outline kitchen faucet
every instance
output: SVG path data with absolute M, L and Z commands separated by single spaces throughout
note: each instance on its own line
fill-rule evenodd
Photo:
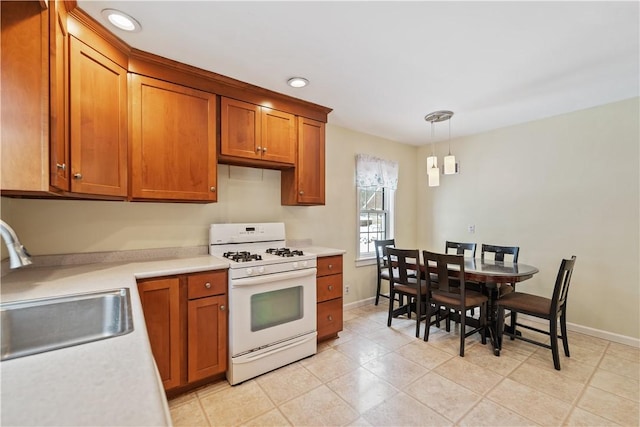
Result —
M 32 264 L 31 257 L 24 246 L 20 242 L 15 232 L 7 223 L 0 219 L 0 232 L 9 252 L 10 258 L 10 268 L 13 269 Z

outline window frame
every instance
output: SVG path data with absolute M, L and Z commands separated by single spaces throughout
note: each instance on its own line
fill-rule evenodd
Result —
M 376 214 L 385 213 L 385 234 L 379 238 L 384 239 L 390 239 L 394 238 L 395 219 L 395 196 L 396 190 L 386 187 L 360 187 L 356 186 L 356 201 L 357 205 L 356 214 L 356 261 L 375 261 L 376 258 L 375 247 L 369 252 L 361 252 L 361 238 L 363 234 L 360 228 L 360 218 L 363 213 L 372 213 Z M 365 190 L 372 189 L 376 191 L 382 191 L 383 203 L 383 207 L 381 210 L 361 209 L 362 204 L 360 199 L 363 188 Z M 370 262 L 363 264 L 366 265 L 370 264 Z

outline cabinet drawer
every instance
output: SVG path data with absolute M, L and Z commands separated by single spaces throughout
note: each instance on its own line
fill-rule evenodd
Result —
M 342 297 L 343 291 L 343 286 L 342 274 L 334 274 L 336 275 L 331 275 L 317 278 L 317 302 L 321 302 L 333 299 Z
M 318 339 L 336 334 L 343 329 L 343 299 L 341 298 L 336 299 L 320 303 L 317 306 L 317 327 Z
M 342 266 L 343 258 L 341 254 L 336 256 L 320 257 L 317 260 L 317 277 L 323 276 L 342 273 Z
M 188 290 L 188 299 L 193 299 L 222 294 L 226 293 L 227 287 L 227 274 L 226 270 L 215 271 L 195 274 L 187 276 Z

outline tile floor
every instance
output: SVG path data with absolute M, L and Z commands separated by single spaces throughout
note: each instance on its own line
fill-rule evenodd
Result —
M 391 328 L 386 327 L 386 302 L 377 306 L 369 305 L 346 311 L 343 331 L 339 338 L 320 344 L 316 355 L 233 387 L 222 381 L 178 397 L 168 402 L 175 426 L 425 426 L 429 425 L 484 426 L 566 425 L 579 426 L 640 425 L 639 395 L 640 349 L 576 333 L 570 333 L 571 358 L 561 357 L 562 371 L 554 371 L 550 351 L 522 341 L 506 341 L 500 357 L 494 357 L 489 347 L 481 344 L 477 335 L 468 338 L 464 358 L 458 356 L 458 334 L 432 328 L 429 343 L 414 337 L 415 321 L 401 318 L 394 319 Z

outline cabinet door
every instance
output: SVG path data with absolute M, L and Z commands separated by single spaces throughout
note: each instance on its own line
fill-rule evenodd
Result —
M 304 204 L 324 205 L 325 201 L 325 127 L 324 123 L 302 117 L 300 117 L 298 131 L 298 163 L 297 168 L 298 190 L 298 202 Z
M 215 296 L 188 301 L 188 381 L 190 382 L 205 378 L 225 371 L 227 364 L 227 324 L 226 295 Z
M 249 159 L 260 159 L 262 154 L 262 147 L 260 146 L 261 136 L 260 107 L 253 104 L 222 97 L 221 102 L 221 143 L 220 154 Z
M 264 107 L 261 107 L 262 159 L 264 160 L 295 165 L 296 147 L 296 119 L 295 115 Z
M 20 192 L 49 191 L 49 159 L 48 154 L 49 132 L 49 100 L 48 73 L 49 44 L 48 29 L 49 25 L 47 10 L 42 10 L 42 2 L 16 1 L 1 1 L 0 6 L 1 33 L 0 42 L 0 54 L 1 62 L 0 83 L 2 99 L 0 106 L 1 126 L 0 153 L 2 157 L 0 186 L 3 194 L 8 191 Z
M 283 170 L 281 174 L 281 204 L 286 205 L 325 205 L 325 127 L 324 123 L 298 116 L 297 164 L 294 168 Z
M 50 99 L 50 185 L 64 191 L 70 191 L 69 173 L 69 159 L 68 92 L 68 42 L 69 38 L 67 30 L 67 13 L 62 1 L 50 1 L 50 8 Z
M 97 51 L 73 37 L 70 37 L 70 64 L 69 68 L 70 98 L 71 191 L 79 193 L 112 196 L 127 196 L 127 71 Z
M 182 349 L 182 341 L 180 335 L 180 327 L 179 278 L 168 278 L 166 279 L 158 279 L 140 282 L 138 288 L 143 308 L 146 326 L 153 354 L 161 379 L 166 390 L 179 386 L 181 382 L 180 378 L 181 370 L 180 357 Z
M 216 202 L 217 161 L 216 156 L 216 95 L 170 83 L 133 74 L 130 76 L 131 86 L 131 139 L 131 198 L 197 201 Z

